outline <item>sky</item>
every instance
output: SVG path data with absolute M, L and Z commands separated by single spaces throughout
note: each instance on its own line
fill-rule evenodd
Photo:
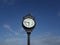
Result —
M 60 0 L 0 0 L 0 45 L 27 45 L 27 35 L 25 31 L 22 26 L 22 20 L 24 16 L 30 13 L 31 13 L 34 18 L 35 16 L 36 24 L 36 25 L 34 29 L 33 28 L 33 33 L 32 31 L 30 38 L 31 36 L 31 45 L 60 45 Z

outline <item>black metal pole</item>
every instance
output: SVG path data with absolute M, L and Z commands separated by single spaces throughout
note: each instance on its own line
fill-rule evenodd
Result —
M 28 39 L 27 42 L 28 40 L 27 45 L 30 45 L 30 33 L 27 33 L 28 38 L 27 36 Z

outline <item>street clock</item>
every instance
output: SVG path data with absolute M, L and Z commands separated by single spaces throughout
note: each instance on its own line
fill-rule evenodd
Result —
M 31 14 L 29 14 L 23 17 L 22 25 L 24 29 L 28 32 L 31 32 L 34 27 L 35 27 L 36 23 L 35 19 L 34 18 Z

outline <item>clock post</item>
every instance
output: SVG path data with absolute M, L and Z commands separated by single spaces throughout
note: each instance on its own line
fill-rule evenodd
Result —
M 29 14 L 23 17 L 22 25 L 26 32 L 27 32 L 27 37 L 28 35 L 27 39 L 28 37 L 27 42 L 28 40 L 27 44 L 28 45 L 30 45 L 30 35 L 36 24 L 36 22 L 34 18 L 31 14 Z

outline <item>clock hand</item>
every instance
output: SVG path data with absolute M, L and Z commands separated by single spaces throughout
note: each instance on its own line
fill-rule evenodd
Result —
M 31 22 L 26 22 L 29 27 L 30 23 Z
M 25 23 L 28 27 L 30 24 L 30 22 L 25 22 Z

